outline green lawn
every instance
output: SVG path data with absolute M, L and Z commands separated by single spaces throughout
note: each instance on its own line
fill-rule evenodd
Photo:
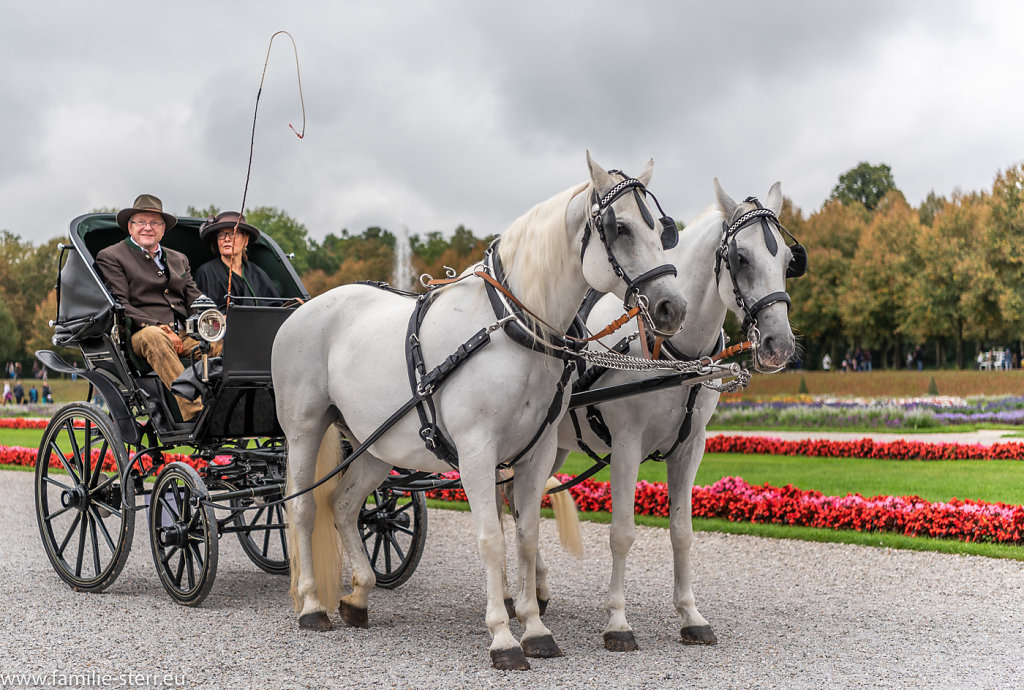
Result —
M 725 476 L 739 476 L 750 484 L 793 485 L 805 490 L 816 490 L 828 495 L 843 495 L 856 492 L 866 496 L 887 495 L 917 495 L 931 501 L 944 501 L 954 497 L 1003 502 L 1018 505 L 1024 504 L 1024 461 L 901 461 L 730 454 L 706 454 L 696 476 L 697 485 L 708 485 Z M 640 480 L 666 482 L 665 463 L 647 462 L 640 467 Z M 562 470 L 568 474 L 579 474 L 593 463 L 583 455 L 572 454 Z M 610 473 L 605 468 L 594 478 L 607 481 Z

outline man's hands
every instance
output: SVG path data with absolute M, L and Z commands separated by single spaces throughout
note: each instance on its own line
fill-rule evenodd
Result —
M 180 338 L 174 330 L 169 325 L 163 324 L 158 325 L 158 326 L 171 343 L 172 347 L 179 356 L 183 356 L 186 350 Z

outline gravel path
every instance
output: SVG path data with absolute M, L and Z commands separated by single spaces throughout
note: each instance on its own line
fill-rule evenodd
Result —
M 142 520 L 138 521 L 133 552 L 121 577 L 103 595 L 75 594 L 57 578 L 43 553 L 33 515 L 32 473 L 0 471 L 0 600 L 0 673 L 112 674 L 115 687 L 121 674 L 176 674 L 188 688 L 357 687 L 478 688 L 482 687 L 661 688 L 980 687 L 1024 687 L 1024 565 L 1014 561 L 702 533 L 694 546 L 694 585 L 699 606 L 721 640 L 716 647 L 687 647 L 678 642 L 678 622 L 671 606 L 669 545 L 666 530 L 639 527 L 628 577 L 628 613 L 642 649 L 634 654 L 605 652 L 600 638 L 605 620 L 601 597 L 609 576 L 606 526 L 583 523 L 587 556 L 576 562 L 555 546 L 547 547 L 554 591 L 545 620 L 566 654 L 561 659 L 533 660 L 528 673 L 495 672 L 488 665 L 482 569 L 468 512 L 432 510 L 426 551 L 414 577 L 396 591 L 378 590 L 371 600 L 370 630 L 339 628 L 321 634 L 298 631 L 284 577 L 266 575 L 251 565 L 232 536 L 222 539 L 217 584 L 201 609 L 188 609 L 171 603 L 154 570 Z M 552 521 L 544 520 L 541 534 L 550 546 L 556 537 Z

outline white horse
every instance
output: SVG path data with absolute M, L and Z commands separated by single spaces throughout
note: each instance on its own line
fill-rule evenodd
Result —
M 777 216 L 782 204 L 781 184 L 775 183 L 769 191 L 764 210 L 752 199 L 736 204 L 714 180 L 717 205 L 706 210 L 685 229 L 676 248 L 670 254 L 680 268 L 677 280 L 689 304 L 685 324 L 661 352 L 676 359 L 695 359 L 716 353 L 721 347 L 720 334 L 728 309 L 741 320 L 747 336 L 758 340 L 755 363 L 758 369 L 780 369 L 795 353 L 795 340 L 789 324 L 786 278 L 804 274 L 807 259 L 801 244 L 789 246 Z M 610 453 L 613 512 L 610 540 L 613 571 L 605 605 L 610 617 L 603 635 L 606 648 L 613 651 L 631 651 L 639 648 L 625 615 L 624 586 L 627 557 L 635 537 L 634 510 L 635 489 L 640 462 L 657 450 L 666 456 L 670 510 L 670 535 L 674 557 L 674 607 L 683 620 L 682 641 L 691 644 L 713 644 L 717 641 L 709 624 L 697 610 L 691 588 L 689 552 L 693 539 L 691 516 L 691 495 L 694 479 L 705 448 L 706 426 L 718 404 L 720 393 L 702 385 L 695 387 L 676 387 L 595 405 L 606 427 L 597 434 L 586 418 L 592 411 L 579 410 L 577 418 L 583 444 L 598 454 Z M 581 450 L 571 415 L 565 415 L 558 429 L 559 451 L 555 466 L 559 468 L 571 450 Z M 646 375 L 609 369 L 596 383 L 595 388 L 637 381 Z M 587 321 L 597 325 L 614 313 L 614 300 L 606 296 L 596 305 Z M 538 585 L 543 599 L 548 590 L 542 560 Z M 689 405 L 692 409 L 688 435 L 679 442 Z M 640 355 L 640 343 L 631 343 L 631 354 Z M 620 336 L 610 336 L 603 342 L 612 347 Z M 610 445 L 599 436 L 611 437 Z
M 486 624 L 492 636 L 490 658 L 497 669 L 529 669 L 526 657 L 558 656 L 562 653 L 539 617 L 535 578 L 540 499 L 556 453 L 555 424 L 569 401 L 562 390 L 574 365 L 559 349 L 588 287 L 619 295 L 623 302 L 646 304 L 654 329 L 669 334 L 680 328 L 686 304 L 651 218 L 646 192 L 654 161 L 635 179 L 611 174 L 595 164 L 587 153 L 590 180 L 541 203 L 515 222 L 501 237 L 496 251 L 463 273 L 462 280 L 433 291 L 424 314 L 414 299 L 366 285 L 343 285 L 305 303 L 284 323 L 273 344 L 272 367 L 278 417 L 287 439 L 289 493 L 309 487 L 314 480 L 317 450 L 332 424 L 354 445 L 372 443 L 345 471 L 333 493 L 334 524 L 352 571 L 352 592 L 340 599 L 340 615 L 349 625 L 368 625 L 367 602 L 376 580 L 360 540 L 357 519 L 366 496 L 384 480 L 393 466 L 436 473 L 451 468 L 424 445 L 451 443 L 474 517 L 487 579 Z M 331 625 L 317 590 L 323 575 L 313 570 L 315 500 L 307 493 L 291 501 L 293 591 L 301 628 L 329 629 Z M 525 628 L 521 646 L 512 635 L 501 594 L 505 552 L 496 500 L 495 479 L 498 468 L 516 457 L 514 484 L 520 507 L 517 541 L 520 581 L 516 609 Z M 415 387 L 430 393 L 429 379 L 460 346 L 490 339 L 417 406 L 410 407 L 414 390 L 407 358 L 422 353 L 423 366 Z M 504 266 L 504 286 L 516 300 L 490 287 L 475 271 L 499 277 Z M 521 313 L 515 300 L 531 310 L 533 317 Z M 512 332 L 537 350 L 514 342 Z M 423 413 L 395 416 L 403 408 Z M 395 423 L 378 437 L 390 416 Z M 342 460 L 336 449 L 332 465 Z

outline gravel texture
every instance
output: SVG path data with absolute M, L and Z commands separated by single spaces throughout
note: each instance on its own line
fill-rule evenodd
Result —
M 572 560 L 557 546 L 553 521 L 545 520 L 541 526 L 552 574 L 552 600 L 545 618 L 566 656 L 533 660 L 530 672 L 496 672 L 489 667 L 483 575 L 469 512 L 431 510 L 426 551 L 414 577 L 397 590 L 377 590 L 371 599 L 370 630 L 345 629 L 332 611 L 336 629 L 326 633 L 298 631 L 285 577 L 266 575 L 248 561 L 232 534 L 222 539 L 217 583 L 202 608 L 190 609 L 171 603 L 155 574 L 143 519 L 137 521 L 134 549 L 120 578 L 103 594 L 75 594 L 55 575 L 42 549 L 33 512 L 33 474 L 3 470 L 0 474 L 0 602 L 0 673 L 111 674 L 110 688 L 121 685 L 125 674 L 173 674 L 188 687 L 234 688 L 277 687 L 453 688 L 510 687 L 629 688 L 1024 687 L 1024 565 L 1014 561 L 705 533 L 699 534 L 694 547 L 694 587 L 698 605 L 720 639 L 715 647 L 684 646 L 678 639 L 679 622 L 671 604 L 671 559 L 667 531 L 639 526 L 627 577 L 627 613 L 642 649 L 635 653 L 611 653 L 602 648 L 603 594 L 610 574 L 606 526 L 584 522 L 585 558 Z

